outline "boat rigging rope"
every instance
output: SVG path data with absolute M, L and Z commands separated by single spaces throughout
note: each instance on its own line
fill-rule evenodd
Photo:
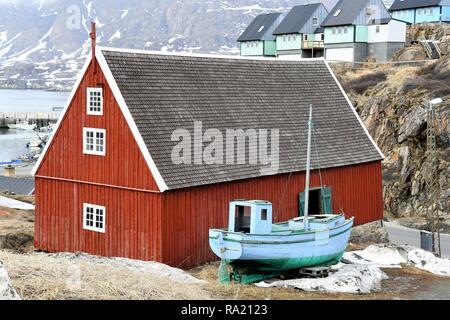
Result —
M 285 198 L 290 181 L 291 180 L 294 169 L 294 165 L 293 165 L 289 173 L 288 179 L 285 186 L 279 205 L 275 213 L 274 220 L 276 220 L 280 211 Z M 315 148 L 317 161 L 319 176 L 320 182 L 320 186 L 323 187 L 322 176 L 322 174 L 320 168 L 320 158 L 317 143 L 316 135 L 316 131 L 314 125 L 314 123 L 312 123 L 312 129 Z M 322 198 L 322 204 L 325 208 L 325 203 L 323 197 Z M 296 161 L 294 161 L 295 165 Z

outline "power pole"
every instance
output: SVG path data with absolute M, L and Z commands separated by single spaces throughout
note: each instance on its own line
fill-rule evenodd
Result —
M 426 159 L 428 167 L 426 183 L 427 185 L 427 190 L 429 197 L 429 202 L 427 216 L 427 221 L 429 230 L 432 234 L 432 250 L 435 255 L 439 257 L 441 256 L 440 236 L 439 195 L 439 189 L 438 162 L 436 140 L 436 113 L 434 109 L 434 105 L 429 101 L 427 113 L 427 142 Z

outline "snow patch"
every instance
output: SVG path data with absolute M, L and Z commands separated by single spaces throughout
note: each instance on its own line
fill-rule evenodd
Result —
M 185 38 L 183 37 L 185 36 L 178 34 L 175 35 L 175 36 L 168 40 L 168 44 L 171 44 L 175 41 L 179 39 Z
M 121 35 L 120 31 L 118 30 L 117 30 L 114 35 L 109 38 L 108 41 L 110 42 L 114 40 L 115 39 L 120 39 Z
M 3 266 L 2 262 L 0 260 L 0 300 L 21 300 L 19 296 L 15 290 L 12 285 L 9 277 L 6 271 Z
M 7 41 L 7 31 L 4 31 L 0 32 L 0 45 L 5 42 Z
M 0 196 L 0 207 L 4 207 L 13 209 L 28 210 L 34 210 L 35 208 L 35 206 L 30 204 L 12 199 L 6 197 Z
M 353 264 L 357 264 L 374 265 L 383 268 L 401 268 L 400 263 L 406 263 L 407 261 L 399 252 L 396 248 L 388 247 L 381 247 L 376 245 L 372 245 L 362 250 L 358 251 L 346 252 L 344 253 L 343 260 Z
M 127 9 L 123 9 L 122 12 L 121 19 L 123 20 L 128 13 L 130 11 Z
M 430 252 L 425 251 L 421 249 L 415 249 L 408 252 L 408 260 L 416 267 L 420 269 L 425 270 L 438 275 L 450 276 L 450 259 L 445 259 L 436 257 Z
M 171 267 L 165 264 L 159 263 L 160 262 L 135 260 L 124 258 L 109 258 L 91 255 L 83 253 L 56 253 L 49 256 L 59 257 L 63 257 L 71 259 L 83 259 L 92 263 L 112 265 L 147 273 L 153 273 L 158 276 L 162 277 L 166 277 L 173 281 L 191 284 L 202 284 L 206 281 L 195 278 L 181 269 Z
M 255 285 L 259 287 L 270 287 L 295 288 L 306 291 L 315 291 L 335 293 L 355 293 L 353 294 L 369 293 L 380 288 L 381 281 L 389 278 L 378 266 L 357 264 L 355 265 L 343 265 L 334 273 L 325 278 L 320 278 L 316 279 L 308 278 L 288 280 L 276 281 L 271 283 L 261 282 Z

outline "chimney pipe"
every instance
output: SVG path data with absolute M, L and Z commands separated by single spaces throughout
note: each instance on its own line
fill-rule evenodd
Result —
M 90 35 L 91 41 L 92 57 L 92 61 L 94 65 L 94 74 L 98 73 L 97 72 L 97 68 L 95 55 L 96 45 L 96 26 L 95 22 L 91 22 L 91 31 Z

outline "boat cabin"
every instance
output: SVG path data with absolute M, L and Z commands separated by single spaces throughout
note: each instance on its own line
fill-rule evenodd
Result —
M 268 234 L 272 232 L 272 205 L 269 201 L 257 200 L 248 201 L 242 200 L 237 200 L 230 202 L 229 211 L 229 219 L 228 232 L 241 232 L 253 234 Z

